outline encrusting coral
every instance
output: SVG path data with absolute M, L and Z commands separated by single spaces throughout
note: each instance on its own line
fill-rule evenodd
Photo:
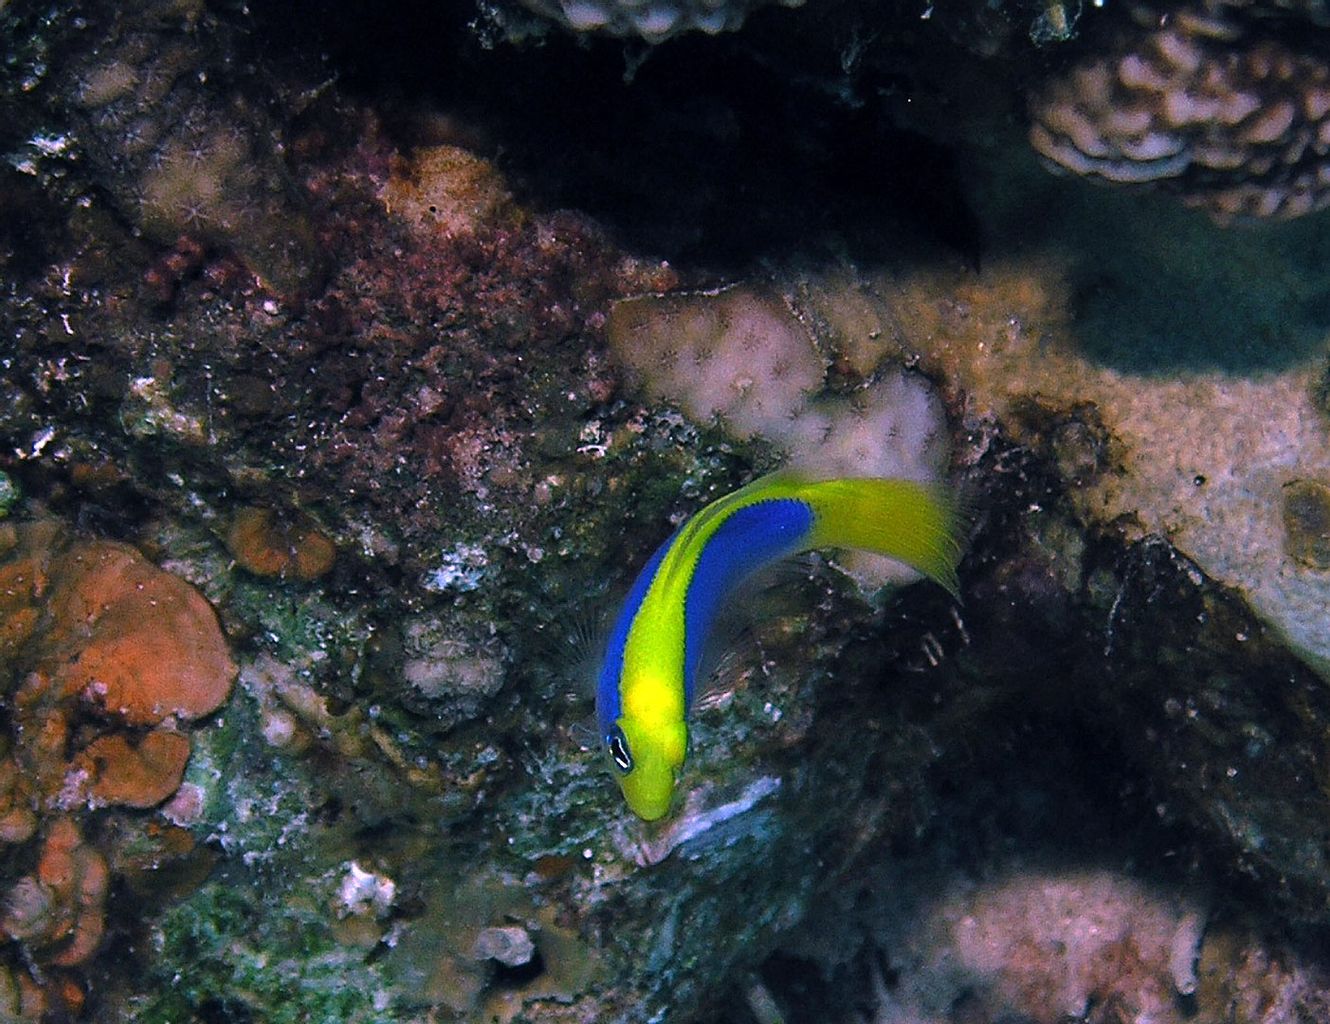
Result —
M 1016 1020 L 1037 1024 L 1185 1024 L 1190 1021 L 1236 1024 L 1292 1024 L 1323 1019 L 1327 1007 L 1324 970 L 1312 960 L 1237 921 L 1210 922 L 1204 902 L 1171 886 L 1148 883 L 1126 872 L 1099 867 L 1007 868 L 988 879 L 921 877 L 897 866 L 875 877 L 873 890 L 862 894 L 855 908 L 820 909 L 786 951 L 819 964 L 833 985 L 866 990 L 845 1000 L 858 1008 L 845 1014 L 828 1007 L 823 1018 L 845 1024 L 996 1024 Z M 866 906 L 873 953 L 853 959 L 831 938 L 839 931 L 853 935 Z M 783 977 L 774 986 L 786 997 Z
M 89 542 L 75 545 L 52 561 L 46 625 L 39 647 L 38 665 L 16 696 L 20 708 L 77 697 L 111 717 L 133 726 L 153 726 L 170 716 L 185 722 L 211 713 L 227 698 L 236 671 L 213 611 L 204 598 L 186 582 L 156 568 L 131 547 L 113 542 Z
M 123 733 L 98 737 L 79 752 L 73 763 L 75 773 L 84 775 L 88 780 L 88 798 L 91 806 L 115 805 L 136 808 L 147 808 L 162 803 L 179 788 L 190 752 L 190 742 L 187 734 L 168 728 L 151 730 L 134 745 Z
M 0 964 L 0 972 L 14 987 L 13 1011 L 28 1020 L 59 1007 L 69 1011 L 82 992 L 75 979 L 51 971 L 79 967 L 91 961 L 101 942 L 111 875 L 107 856 L 88 839 L 84 826 L 100 808 L 148 809 L 164 802 L 179 788 L 190 752 L 188 723 L 217 709 L 229 694 L 236 671 L 213 610 L 191 585 L 151 564 L 134 548 L 114 542 L 69 540 L 59 523 L 47 520 L 10 527 L 4 539 L 8 557 L 0 566 L 0 600 L 10 625 L 0 670 L 20 683 L 8 695 L 10 736 L 0 767 L 0 842 L 18 846 L 41 834 L 35 870 L 6 884 L 0 930 L 21 945 L 28 961 L 40 968 L 31 976 Z
M 1056 1024 L 1067 1019 L 1114 1020 L 1092 1008 L 1114 1005 L 1119 1020 L 1136 1023 L 1182 1021 L 1174 1011 L 1179 996 L 1193 995 L 1197 988 L 1196 965 L 1205 919 L 1200 908 L 1108 870 L 1059 874 L 1022 873 L 968 890 L 959 887 L 925 910 L 917 929 L 901 936 L 892 956 L 905 976 L 901 989 L 879 1007 L 876 1024 L 945 1020 L 946 993 L 969 989 L 970 1010 L 976 1020 L 999 1020 L 1011 1012 L 1038 1024 Z
M 68 967 L 84 963 L 94 954 L 102 936 L 104 925 L 104 907 L 109 881 L 106 862 L 100 853 L 86 845 L 78 827 L 71 817 L 54 818 L 43 843 L 35 874 L 22 877 L 8 892 L 0 927 L 9 937 L 22 941 L 31 949 L 38 950 L 42 959 L 57 966 Z
M 380 192 L 380 197 L 389 213 L 401 218 L 415 228 L 438 232 L 448 237 L 473 233 L 478 226 L 520 222 L 520 215 L 504 178 L 492 163 L 456 145 L 421 146 L 409 156 L 395 155 L 390 162 L 390 173 Z

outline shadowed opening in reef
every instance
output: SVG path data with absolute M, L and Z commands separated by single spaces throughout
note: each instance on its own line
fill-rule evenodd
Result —
M 1214 371 L 1245 375 L 1276 371 L 1304 363 L 1324 352 L 1330 331 L 1330 286 L 1323 269 L 1330 254 L 1330 214 L 1322 213 L 1290 221 L 1221 226 L 1164 192 L 1104 187 L 1084 180 L 1054 177 L 1038 166 L 1036 157 L 1016 139 L 965 161 L 988 247 L 1035 252 L 1052 248 L 1067 255 L 1075 336 L 1085 357 L 1128 373 L 1155 376 Z
M 1224 228 L 1166 194 L 1053 178 L 1025 145 L 1019 76 L 1030 72 L 971 56 L 947 38 L 887 11 L 866 37 L 861 14 L 844 4 L 820 4 L 818 33 L 800 30 L 805 11 L 758 10 L 742 33 L 682 36 L 659 46 L 554 31 L 516 46 L 474 9 L 420 0 L 390 6 L 359 1 L 338 6 L 336 18 L 310 3 L 253 5 L 267 45 L 296 52 L 308 48 L 311 26 L 343 88 L 374 96 L 380 109 L 395 110 L 407 146 L 413 120 L 432 103 L 469 121 L 525 200 L 539 207 L 573 206 L 599 219 L 629 248 L 723 274 L 748 271 L 758 260 L 847 257 L 863 264 L 945 250 L 979 270 L 986 255 L 1052 247 L 1067 254 L 1077 339 L 1088 358 L 1127 372 L 1156 375 L 1196 372 L 1261 373 L 1298 365 L 1323 349 L 1330 329 L 1330 289 L 1317 269 L 1325 262 L 1327 214 L 1287 223 Z M 976 70 L 982 70 L 987 96 L 974 96 Z
M 995 715 L 979 743 L 953 746 L 936 768 L 940 803 L 915 840 L 869 847 L 832 882 L 820 903 L 763 961 L 736 983 L 727 1003 L 701 1018 L 707 1024 L 729 1021 L 814 1021 L 889 1024 L 1053 1019 L 1070 996 L 1084 999 L 1087 1020 L 1099 1020 L 1092 1010 L 1121 998 L 1143 1012 L 1142 999 L 1154 999 L 1169 1009 L 1168 1020 L 1189 1020 L 1223 985 L 1197 978 L 1225 955 L 1235 935 L 1288 929 L 1264 918 L 1248 880 L 1230 878 L 1217 890 L 1196 879 L 1217 877 L 1209 852 L 1136 779 L 1128 759 L 1091 722 L 1034 711 L 1023 701 Z M 1324 935 L 1312 931 L 1292 936 L 1291 947 L 1321 965 Z
M 917 91 L 939 91 L 913 67 L 876 65 L 851 74 L 841 67 L 844 48 L 829 43 L 853 31 L 792 36 L 790 19 L 799 12 L 759 11 L 742 34 L 688 35 L 654 48 L 610 38 L 575 39 L 558 29 L 536 43 L 484 45 L 472 11 L 436 3 L 346 4 L 332 20 L 310 6 L 260 3 L 253 7 L 272 46 L 296 49 L 313 24 L 343 87 L 371 95 L 405 120 L 432 101 L 480 127 L 490 151 L 528 201 L 542 207 L 572 206 L 598 218 L 628 247 L 713 268 L 744 268 L 760 257 L 837 252 L 868 260 L 885 253 L 902 231 L 940 243 L 973 265 L 979 259 L 978 225 L 963 196 L 952 149 L 912 129 L 899 114 Z M 843 16 L 832 6 L 819 8 L 821 18 Z M 457 55 L 444 64 L 440 52 Z

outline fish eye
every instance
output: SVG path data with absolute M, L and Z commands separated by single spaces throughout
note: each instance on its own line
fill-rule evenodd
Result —
M 633 761 L 626 737 L 623 732 L 618 726 L 613 726 L 605 738 L 611 757 L 619 771 L 626 774 L 633 769 Z

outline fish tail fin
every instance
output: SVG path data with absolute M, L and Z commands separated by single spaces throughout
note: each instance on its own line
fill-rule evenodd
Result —
M 815 510 L 815 524 L 809 538 L 809 547 L 843 547 L 874 552 L 902 562 L 944 587 L 950 593 L 959 599 L 959 583 L 956 570 L 962 554 L 960 537 L 965 515 L 957 500 L 940 488 L 907 480 L 879 478 L 844 478 L 807 484 L 807 498 Z

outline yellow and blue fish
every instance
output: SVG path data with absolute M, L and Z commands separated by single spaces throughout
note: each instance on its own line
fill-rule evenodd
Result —
M 882 554 L 905 563 L 956 594 L 959 551 L 956 506 L 935 488 L 907 480 L 876 478 L 811 479 L 789 470 L 759 479 L 699 510 L 662 544 L 636 578 L 609 637 L 597 684 L 597 713 L 601 738 L 629 807 L 644 820 L 660 819 L 668 812 L 687 748 L 686 714 L 692 704 L 704 643 L 720 609 L 739 583 L 774 560 L 817 548 L 854 548 Z

